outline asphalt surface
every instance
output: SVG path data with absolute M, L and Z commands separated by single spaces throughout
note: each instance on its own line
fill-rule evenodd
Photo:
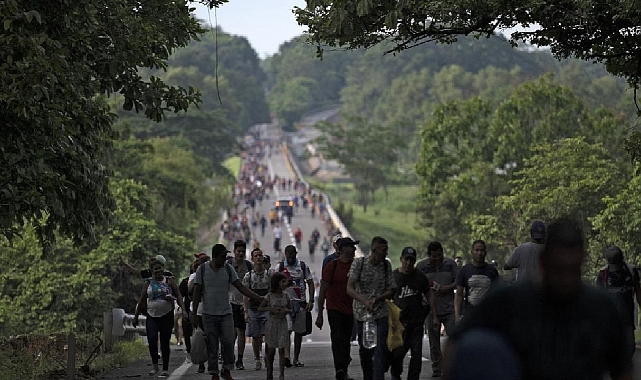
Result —
M 303 344 L 299 360 L 304 363 L 304 367 L 285 369 L 285 379 L 334 379 L 334 372 L 327 321 L 325 315 L 325 325 L 321 331 L 314 326 L 312 334 L 303 338 Z M 299 259 L 303 260 L 320 278 L 323 255 L 319 247 L 312 261 L 307 248 L 307 240 L 315 227 L 321 232 L 321 238 L 326 235 L 324 226 L 318 216 L 312 219 L 310 210 L 300 207 L 295 213 L 291 223 L 284 223 L 281 249 L 290 244 L 295 244 L 293 230 L 298 227 L 303 231 L 302 248 L 299 247 Z M 172 346 L 168 378 L 173 380 L 210 379 L 211 375 L 196 373 L 197 366 L 190 362 L 183 346 Z M 149 356 L 127 367 L 115 369 L 105 375 L 101 379 L 127 379 L 140 377 L 151 378 L 148 374 L 152 368 Z M 265 157 L 264 161 L 268 168 L 270 174 L 286 178 L 296 178 L 291 167 L 281 151 L 273 151 L 271 157 Z M 265 366 L 259 371 L 254 371 L 254 360 L 251 346 L 248 342 L 245 349 L 244 363 L 246 370 L 232 370 L 232 378 L 252 380 L 266 378 Z M 256 231 L 256 236 L 262 249 L 272 257 L 272 267 L 277 263 L 272 252 L 273 236 L 269 225 L 263 237 L 260 233 L 260 227 Z M 256 206 L 256 211 L 266 215 L 273 206 L 273 202 L 277 196 L 293 195 L 294 191 L 278 189 L 272 196 Z M 432 375 L 428 339 L 424 336 L 423 345 L 423 368 L 419 379 L 429 379 Z M 351 355 L 353 359 L 348 373 L 357 380 L 362 378 L 357 346 L 352 346 Z M 635 368 L 633 378 L 641 380 L 641 354 L 638 347 L 634 357 Z M 274 130 L 265 125 L 266 137 L 276 136 Z M 406 379 L 409 357 L 405 357 L 405 369 L 402 377 Z M 278 354 L 275 361 L 275 378 L 278 378 Z M 312 317 L 316 318 L 315 310 Z

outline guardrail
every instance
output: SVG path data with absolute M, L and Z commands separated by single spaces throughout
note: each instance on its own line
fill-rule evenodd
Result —
M 325 202 L 325 208 L 329 215 L 332 222 L 338 228 L 341 233 L 343 237 L 352 237 L 349 231 L 331 205 L 331 199 L 328 195 L 323 192 L 315 190 L 316 192 L 322 195 Z M 303 175 L 299 168 L 286 143 L 284 141 L 283 145 L 283 149 L 282 149 L 285 154 L 285 158 L 286 158 L 297 177 L 308 187 L 310 186 Z M 364 256 L 364 255 L 360 247 L 357 244 L 356 249 L 356 257 Z
M 139 315 L 138 324 L 135 328 L 133 325 L 134 315 L 125 313 L 124 309 L 114 308 L 109 311 L 103 313 L 104 346 L 106 351 L 110 351 L 117 339 L 124 336 L 128 333 L 137 333 L 135 334 L 146 336 L 146 317 L 143 315 Z

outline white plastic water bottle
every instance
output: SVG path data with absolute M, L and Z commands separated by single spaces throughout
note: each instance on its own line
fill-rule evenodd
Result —
M 367 349 L 371 349 L 377 347 L 377 327 L 376 322 L 372 319 L 372 314 L 368 312 L 366 315 L 366 319 L 363 325 L 363 347 Z

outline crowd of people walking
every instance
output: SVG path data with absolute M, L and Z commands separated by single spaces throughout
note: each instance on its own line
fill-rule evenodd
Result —
M 286 220 L 279 214 L 265 215 L 255 210 L 255 205 L 274 196 L 274 186 L 296 191 L 318 211 L 326 212 L 323 199 L 299 181 L 270 177 L 260 160 L 263 151 L 254 147 L 245 159 L 229 220 L 221 228 L 234 250 L 230 252 L 224 243 L 212 246 L 211 255 L 196 253 L 189 275 L 178 286 L 171 276 L 167 276 L 162 260 L 153 259 L 135 316 L 146 312 L 150 354 L 154 373 L 166 377 L 169 341 L 174 324 L 174 299 L 182 310 L 185 346 L 189 353 L 194 327 L 203 328 L 207 343 L 207 362 L 199 363 L 197 372 L 208 372 L 213 380 L 232 380 L 232 370 L 244 370 L 245 341 L 250 337 L 255 371 L 265 370 L 265 379 L 285 378 L 286 368 L 306 366 L 301 360 L 303 337 L 312 333 L 312 322 L 319 330 L 329 326 L 335 380 L 353 380 L 351 345 L 356 341 L 363 380 L 401 379 L 418 380 L 422 377 L 457 379 L 601 379 L 607 371 L 613 379 L 631 379 L 634 344 L 634 298 L 641 303 L 641 289 L 638 269 L 624 261 L 623 250 L 613 245 L 603 255 L 607 263 L 596 279 L 597 288 L 581 283 L 581 266 L 586 254 L 583 230 L 571 220 L 561 219 L 547 224 L 535 220 L 531 225 L 531 240 L 515 248 L 502 269 L 516 271 L 516 281 L 506 286 L 500 279 L 498 268 L 487 260 L 487 244 L 477 239 L 470 246 L 466 265 L 461 257 L 449 257 L 441 241 L 427 242 L 423 260 L 418 248 L 407 246 L 400 252 L 389 252 L 388 241 L 382 235 L 371 238 L 370 252 L 357 258 L 356 251 L 360 242 L 336 232 L 332 225 L 322 232 L 317 228 L 307 232 L 309 264 L 299 257 L 305 232 L 299 227 L 292 232 L 293 243 L 281 248 Z M 323 254 L 320 282 L 310 268 L 318 245 Z M 273 247 L 261 247 L 255 236 L 265 237 L 266 224 L 270 223 L 274 240 Z M 423 343 L 425 333 L 429 342 L 430 373 L 423 370 Z M 401 325 L 402 343 L 390 350 L 387 338 Z M 159 369 L 158 336 L 160 344 L 163 373 Z M 440 346 L 443 333 L 448 337 L 445 347 Z

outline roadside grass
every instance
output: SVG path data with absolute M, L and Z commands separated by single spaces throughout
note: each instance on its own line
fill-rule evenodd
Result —
M 363 207 L 357 203 L 358 195 L 351 184 L 345 184 L 323 183 L 311 180 L 312 186 L 320 189 L 330 196 L 333 208 L 337 210 L 341 208 L 340 204 L 342 203 L 344 212 L 352 209 L 352 219 L 351 224 L 348 228 L 354 237 L 361 241 L 360 245 L 364 253 L 369 251 L 371 238 L 375 236 L 381 236 L 389 241 L 389 257 L 395 268 L 400 265 L 399 259 L 402 249 L 407 246 L 414 246 L 419 252 L 419 256 L 424 253 L 422 248 L 427 239 L 425 231 L 417 227 L 415 209 L 416 197 L 418 186 L 392 186 L 388 188 L 387 201 L 383 189 L 376 191 L 373 202 L 367 207 L 367 211 L 363 212 Z M 341 216 L 344 221 L 349 218 Z
M 233 156 L 228 158 L 223 162 L 222 166 L 226 168 L 233 174 L 234 178 L 238 178 L 240 170 L 240 166 L 241 158 L 238 156 Z
M 67 353 L 62 352 L 62 358 L 54 358 L 48 355 L 41 355 L 36 352 L 29 352 L 26 348 L 19 349 L 8 344 L 0 346 L 0 380 L 13 380 L 17 379 L 28 380 L 36 380 L 58 378 L 64 378 L 66 374 L 64 357 Z M 145 357 L 148 353 L 148 347 L 139 340 L 133 341 L 122 341 L 115 343 L 111 352 L 105 352 L 101 350 L 99 355 L 88 363 L 87 367 L 83 367 L 84 353 L 77 352 L 76 361 L 76 378 L 93 379 L 100 379 L 106 373 L 116 368 L 124 367 Z

